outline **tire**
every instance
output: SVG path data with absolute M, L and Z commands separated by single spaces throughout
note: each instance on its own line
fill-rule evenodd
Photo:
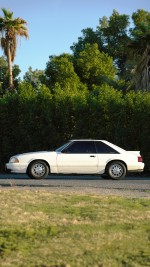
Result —
M 123 179 L 125 177 L 127 170 L 126 171 L 126 167 L 122 162 L 116 161 L 111 162 L 109 165 L 108 165 L 106 169 L 106 173 L 111 179 L 118 180 Z
M 45 162 L 43 161 L 38 160 L 33 162 L 29 165 L 27 172 L 27 174 L 30 178 L 37 179 L 41 179 L 46 178 L 49 173 L 49 168 Z

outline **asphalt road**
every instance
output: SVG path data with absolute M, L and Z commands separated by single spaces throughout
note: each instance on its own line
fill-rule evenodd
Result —
M 52 192 L 66 192 L 70 193 L 75 192 L 85 193 L 100 194 L 119 195 L 135 197 L 146 197 L 150 198 L 150 176 L 145 176 L 140 174 L 135 176 L 131 175 L 122 180 L 116 181 L 117 180 L 104 179 L 97 175 L 79 175 L 49 175 L 46 179 L 40 180 L 29 179 L 27 175 L 19 174 L 0 174 L 0 189 L 26 189 L 35 190 L 33 189 L 40 190 L 48 190 Z

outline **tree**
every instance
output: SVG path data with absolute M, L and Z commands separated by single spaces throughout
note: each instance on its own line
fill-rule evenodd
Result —
M 51 89 L 54 94 L 57 89 L 62 90 L 66 92 L 73 92 L 82 91 L 86 88 L 85 87 L 81 82 L 80 79 L 74 69 L 73 59 L 71 55 L 67 54 L 63 54 L 59 56 L 51 56 L 49 61 L 47 64 L 45 72 L 46 76 L 47 86 Z
M 130 50 L 130 56 L 131 60 L 134 60 L 135 64 L 133 69 L 132 67 L 132 71 L 134 74 L 134 83 L 136 87 L 136 90 L 149 91 L 150 91 L 150 13 L 143 10 L 138 10 L 137 12 L 133 13 L 132 18 L 134 22 L 135 27 L 131 30 L 131 36 L 132 38 L 128 45 L 128 47 Z
M 42 70 L 37 70 L 39 69 L 32 70 L 32 67 L 29 67 L 28 71 L 25 74 L 23 78 L 25 82 L 29 83 L 34 87 L 38 87 L 40 85 L 45 83 L 45 78 L 44 71 Z
M 105 47 L 104 49 L 103 44 L 101 33 L 97 31 L 95 31 L 91 28 L 86 28 L 88 29 L 84 29 L 80 32 L 82 32 L 83 36 L 78 38 L 78 42 L 76 43 L 72 43 L 74 44 L 70 47 L 73 52 L 74 56 L 74 57 L 78 57 L 79 53 L 83 51 L 85 48 L 87 43 L 92 44 L 98 43 L 97 44 L 100 51 L 105 51 Z
M 129 20 L 129 16 L 124 14 L 120 14 L 115 10 L 114 9 L 112 14 L 109 18 L 103 17 L 103 18 L 99 20 L 100 24 L 97 28 L 97 31 L 101 32 L 103 40 L 103 44 L 105 48 L 105 51 L 112 57 L 113 57 L 114 62 L 118 70 L 118 76 L 123 78 L 126 67 L 125 65 L 127 57 L 127 51 L 126 47 L 128 42 L 131 39 L 128 35 L 128 28 L 130 24 Z
M 76 59 L 75 62 L 75 69 L 82 82 L 84 83 L 91 89 L 93 85 L 100 85 L 104 83 L 107 83 L 109 79 L 114 80 L 115 78 L 116 70 L 114 66 L 113 65 L 113 60 L 108 54 L 99 51 L 98 46 L 97 44 L 89 45 L 91 44 L 86 44 L 85 48 L 79 55 Z
M 13 17 L 13 12 L 9 12 L 11 11 L 4 9 L 6 8 L 2 8 L 2 12 L 3 10 L 4 17 L 0 17 L 0 28 L 1 36 L 0 43 L 5 56 L 7 57 L 9 73 L 9 90 L 11 90 L 14 88 L 13 79 L 12 64 L 14 60 L 16 54 L 17 42 L 17 37 L 24 37 L 28 38 L 28 31 L 26 27 L 23 25 L 27 24 L 27 22 L 21 18 L 19 17 L 15 19 Z
M 0 56 L 0 81 L 1 89 L 1 93 L 4 94 L 7 89 L 5 89 L 9 87 L 9 75 L 8 70 L 7 61 L 4 57 L 3 55 L 1 58 Z M 14 84 L 15 88 L 18 87 L 19 80 L 18 76 L 21 71 L 19 68 L 19 66 L 15 64 L 12 68 L 13 75 L 14 79 Z
M 99 19 L 99 24 L 95 32 L 93 29 L 89 28 L 82 30 L 83 36 L 78 38 L 78 42 L 73 44 L 71 47 L 75 57 L 76 57 L 84 50 L 87 43 L 91 44 L 95 44 L 96 43 L 100 52 L 104 52 L 106 53 L 113 58 L 114 63 L 117 69 L 117 73 L 120 78 L 124 77 L 124 73 L 126 69 L 125 62 L 126 64 L 127 54 L 127 42 L 131 39 L 128 35 L 129 20 L 129 16 L 124 14 L 120 14 L 115 10 L 114 9 L 112 15 L 108 18 L 105 16 Z

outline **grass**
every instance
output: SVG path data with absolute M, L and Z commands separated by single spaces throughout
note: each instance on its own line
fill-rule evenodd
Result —
M 110 196 L 105 196 L 68 193 L 51 193 L 47 191 L 13 190 L 0 190 L 0 266 L 3 267 L 97 267 L 133 267 L 150 266 L 150 199 L 138 198 L 129 198 Z

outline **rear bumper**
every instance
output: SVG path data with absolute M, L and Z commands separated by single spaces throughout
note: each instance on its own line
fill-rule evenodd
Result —
M 144 171 L 144 169 L 139 169 L 137 170 L 130 170 L 127 172 L 132 173 L 130 172 L 135 173 L 140 173 Z
M 144 170 L 144 166 L 146 165 L 142 162 L 140 162 L 137 166 L 133 166 L 128 169 L 128 172 L 143 172 Z

